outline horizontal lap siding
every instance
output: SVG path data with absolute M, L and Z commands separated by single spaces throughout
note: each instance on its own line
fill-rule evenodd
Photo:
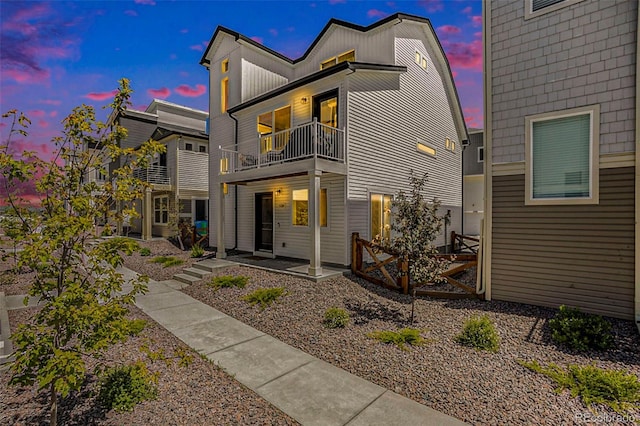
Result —
M 492 294 L 493 299 L 556 307 L 562 304 L 581 307 L 585 310 L 605 315 L 630 319 L 633 315 L 634 283 L 634 169 L 630 168 L 600 169 L 600 201 L 598 205 L 552 206 L 524 206 L 524 175 L 506 176 L 493 176 Z

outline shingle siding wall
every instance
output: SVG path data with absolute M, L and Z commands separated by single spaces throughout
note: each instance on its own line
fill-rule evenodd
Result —
M 483 146 L 483 133 L 473 133 L 469 135 L 469 145 L 464 149 L 463 156 L 463 176 L 474 175 L 479 175 L 483 174 L 483 167 L 484 163 L 478 161 L 478 148 Z
M 492 62 L 493 136 L 493 163 L 524 161 L 524 116 L 595 104 L 601 105 L 601 126 L 600 153 L 634 152 L 636 31 L 638 1 L 608 1 L 588 0 L 524 21 L 525 0 L 491 1 Z

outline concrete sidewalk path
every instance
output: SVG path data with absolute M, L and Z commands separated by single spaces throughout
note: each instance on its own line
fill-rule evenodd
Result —
M 188 345 L 214 362 L 240 382 L 304 425 L 461 425 L 465 423 L 358 377 L 286 344 L 247 325 L 173 288 L 166 283 L 150 280 L 149 293 L 136 297 L 136 305 L 153 319 Z M 120 272 L 127 278 L 134 277 L 137 273 L 122 267 Z

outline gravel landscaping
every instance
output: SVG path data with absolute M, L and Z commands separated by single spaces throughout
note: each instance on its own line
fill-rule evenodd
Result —
M 209 362 L 194 353 L 192 363 L 187 367 L 178 367 L 175 362 L 168 365 L 161 360 L 148 364 L 151 371 L 160 373 L 158 385 L 158 399 L 141 403 L 131 412 L 120 413 L 101 409 L 96 402 L 96 378 L 91 376 L 81 391 L 73 394 L 61 401 L 58 411 L 59 424 L 66 425 L 237 425 L 295 425 L 295 421 Z M 48 392 L 38 392 L 36 387 L 8 387 L 9 372 L 5 369 L 0 372 L 0 425 L 23 425 L 48 424 Z M 133 316 L 148 320 L 147 326 L 141 335 L 109 350 L 106 358 L 110 365 L 132 362 L 142 357 L 137 349 L 144 343 L 148 343 L 151 350 L 161 349 L 170 355 L 175 347 L 186 347 L 183 343 L 136 308 L 132 308 Z M 33 316 L 33 310 L 10 311 L 10 321 L 13 327 Z M 95 365 L 94 361 L 88 360 L 89 365 Z
M 512 303 L 471 300 L 436 300 L 420 299 L 415 303 L 416 321 L 413 325 L 408 324 L 411 309 L 410 298 L 378 287 L 354 277 L 341 277 L 318 283 L 290 276 L 242 266 L 217 271 L 215 275 L 244 275 L 250 278 L 246 288 L 225 288 L 215 291 L 202 282 L 187 287 L 183 291 L 239 320 L 306 352 L 370 381 L 455 417 L 477 425 L 532 424 L 584 424 L 582 419 L 593 415 L 578 398 L 572 398 L 567 390 L 561 394 L 554 393 L 555 385 L 547 377 L 530 371 L 518 364 L 517 360 L 536 360 L 544 364 L 552 362 L 564 367 L 570 364 L 594 364 L 603 368 L 622 368 L 640 376 L 640 338 L 633 322 L 611 319 L 616 342 L 615 348 L 607 352 L 574 353 L 552 344 L 547 323 L 557 310 Z M 498 353 L 482 352 L 457 344 L 454 339 L 461 332 L 464 322 L 472 316 L 486 314 L 494 323 L 502 339 Z M 428 343 L 403 351 L 392 345 L 386 345 L 368 337 L 368 333 L 378 330 L 394 330 L 409 326 L 421 329 Z M 264 310 L 243 301 L 241 297 L 260 287 L 277 287 L 284 286 L 289 293 Z M 345 308 L 349 313 L 352 321 L 343 329 L 328 329 L 322 326 L 324 311 L 331 307 Z M 607 407 L 594 407 L 600 415 L 615 415 Z M 623 424 L 620 417 L 608 417 L 608 424 Z M 630 414 L 640 421 L 640 409 Z

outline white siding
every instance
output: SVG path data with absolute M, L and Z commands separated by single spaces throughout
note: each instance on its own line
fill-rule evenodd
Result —
M 242 63 L 241 103 L 285 84 L 288 82 L 287 78 L 260 67 L 242 58 Z
M 181 150 L 177 151 L 178 156 L 177 161 L 179 173 L 178 174 L 178 192 L 181 193 L 185 190 L 207 191 L 209 178 L 208 169 L 208 159 L 209 155 L 205 153 Z

